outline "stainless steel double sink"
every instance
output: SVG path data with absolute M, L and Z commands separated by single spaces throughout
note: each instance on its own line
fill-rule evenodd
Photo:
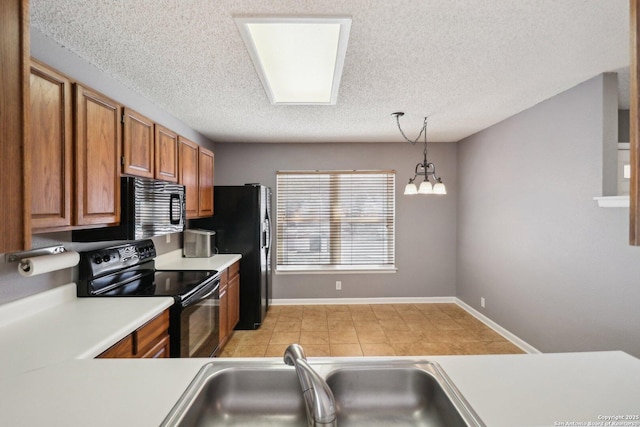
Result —
M 424 360 L 390 360 L 362 361 L 351 359 L 310 359 L 309 363 L 317 373 L 324 377 L 335 398 L 338 426 L 485 426 L 438 364 Z M 203 366 L 164 421 L 162 426 L 307 426 L 307 419 L 304 401 L 295 369 L 277 360 L 263 359 L 254 361 L 217 360 Z

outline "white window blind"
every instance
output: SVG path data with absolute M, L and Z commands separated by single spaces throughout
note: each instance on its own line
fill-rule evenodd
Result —
M 395 261 L 395 171 L 278 171 L 277 176 L 277 269 L 281 271 L 314 270 L 355 270 L 393 269 Z

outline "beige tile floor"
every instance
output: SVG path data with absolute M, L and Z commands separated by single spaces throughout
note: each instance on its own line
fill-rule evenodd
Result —
M 300 343 L 308 356 L 408 356 L 431 355 L 506 354 L 524 353 L 523 351 L 455 304 L 440 303 L 422 304 L 329 305 L 271 306 L 260 329 L 253 331 L 235 331 L 219 357 L 275 357 L 282 356 L 286 347 L 292 343 Z

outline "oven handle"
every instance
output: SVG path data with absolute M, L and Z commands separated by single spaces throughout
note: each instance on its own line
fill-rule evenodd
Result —
M 194 304 L 200 301 L 208 298 L 212 295 L 219 290 L 219 286 L 220 282 L 218 277 L 212 281 L 213 286 L 206 286 L 204 289 L 205 294 L 197 293 L 191 297 L 186 300 L 182 302 L 182 307 L 186 307 Z M 202 292 L 204 291 L 199 291 Z
M 202 300 L 206 299 L 214 293 L 219 287 L 215 287 L 215 288 L 211 290 L 211 291 L 204 295 L 198 298 L 198 300 Z

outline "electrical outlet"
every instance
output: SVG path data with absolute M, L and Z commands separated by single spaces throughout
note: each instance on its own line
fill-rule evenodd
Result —
M 166 243 L 170 243 L 171 241 L 171 234 L 166 234 Z
M 336 281 L 336 290 L 341 290 L 342 288 L 342 286 L 341 281 Z
M 480 303 L 482 308 L 485 308 L 485 298 L 483 297 L 481 297 Z

